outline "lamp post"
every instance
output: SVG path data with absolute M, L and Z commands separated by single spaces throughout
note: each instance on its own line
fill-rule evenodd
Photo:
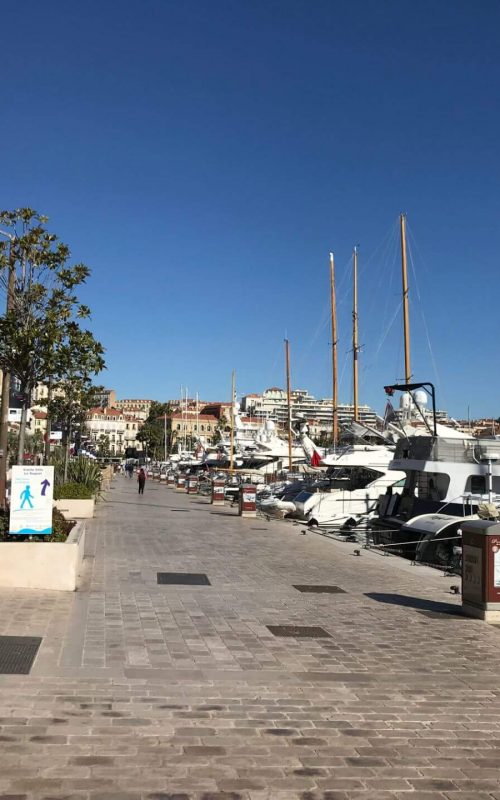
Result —
M 2 380 L 1 405 L 0 428 L 0 506 L 5 508 L 6 487 L 8 448 L 8 419 L 10 384 L 10 373 L 3 371 Z M 15 283 L 15 255 L 13 245 L 15 239 L 14 235 L 4 231 L 0 231 L 0 234 L 7 237 L 10 241 L 6 307 L 7 314 L 12 309 L 14 301 Z

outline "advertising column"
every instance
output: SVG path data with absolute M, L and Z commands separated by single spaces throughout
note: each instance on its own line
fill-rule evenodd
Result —
M 53 491 L 54 467 L 46 466 L 13 466 L 10 499 L 10 512 L 9 535 L 52 535 L 52 529 Z

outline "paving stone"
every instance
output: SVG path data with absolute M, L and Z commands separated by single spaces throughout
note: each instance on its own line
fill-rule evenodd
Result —
M 98 504 L 96 518 L 88 523 L 82 586 L 75 594 L 0 589 L 0 635 L 41 637 L 42 643 L 30 675 L 0 675 L 0 797 L 18 796 L 18 800 L 98 800 L 357 800 L 493 800 L 500 797 L 500 690 L 496 685 L 500 666 L 499 631 L 482 623 L 435 612 L 458 602 L 447 593 L 448 582 L 437 571 L 369 553 L 352 560 L 350 546 L 314 535 L 295 537 L 295 528 L 285 521 L 269 522 L 266 530 L 252 529 L 235 515 L 210 515 L 210 505 L 191 514 L 173 513 L 173 507 L 194 511 L 194 498 L 173 494 L 167 487 L 149 484 L 141 504 L 125 478 L 117 478 L 107 501 Z M 211 587 L 157 585 L 157 570 L 210 575 Z M 274 637 L 267 626 L 322 627 L 331 638 Z M 297 591 L 296 586 L 341 586 L 345 593 Z

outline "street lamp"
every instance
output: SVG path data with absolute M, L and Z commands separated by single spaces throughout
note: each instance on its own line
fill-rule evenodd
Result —
M 0 506 L 5 507 L 7 468 L 8 440 L 8 417 L 10 385 L 10 374 L 3 369 L 2 374 L 1 409 L 0 424 Z M 15 259 L 13 247 L 15 236 L 5 231 L 0 230 L 0 235 L 4 236 L 10 241 L 6 309 L 7 313 L 11 310 L 14 302 L 15 280 Z

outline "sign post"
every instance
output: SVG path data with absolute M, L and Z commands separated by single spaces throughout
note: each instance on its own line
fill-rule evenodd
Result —
M 25 466 L 12 466 L 12 474 L 10 498 L 10 512 L 9 535 L 52 535 L 52 527 L 54 467 L 48 466 Z
M 462 527 L 462 607 L 465 614 L 493 623 L 500 623 L 500 524 L 494 521 L 475 519 L 463 521 Z

